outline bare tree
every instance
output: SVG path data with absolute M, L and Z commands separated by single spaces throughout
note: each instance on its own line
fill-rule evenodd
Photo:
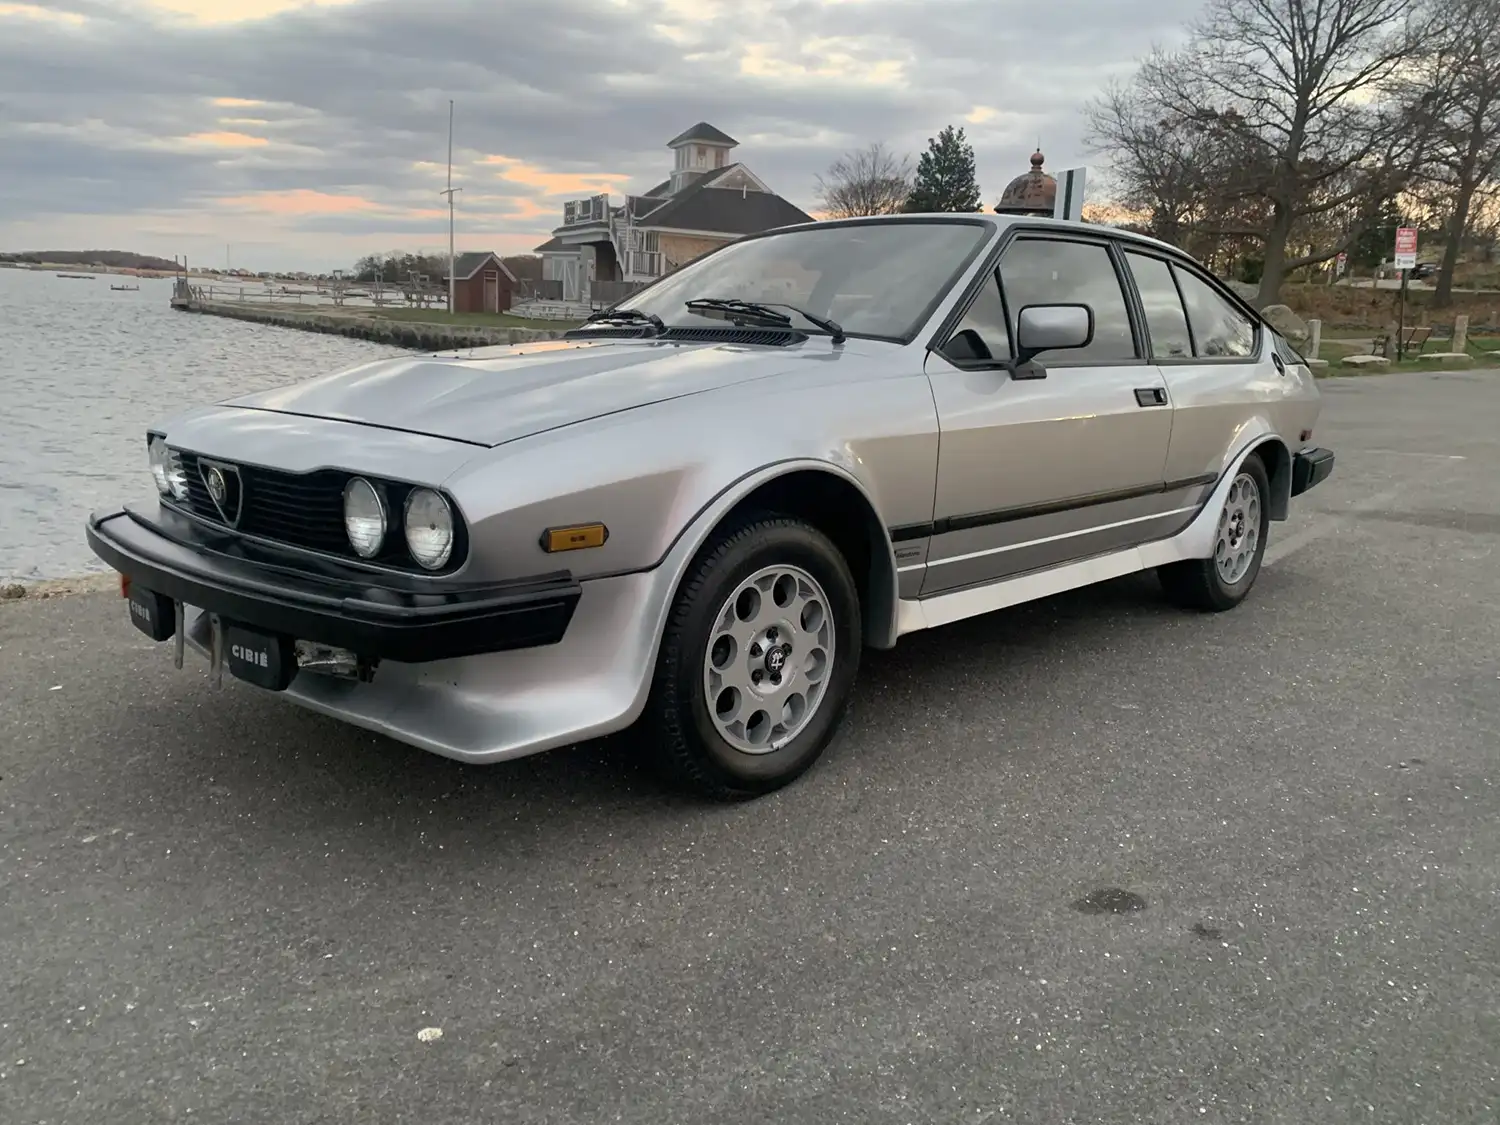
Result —
M 912 175 L 909 157 L 899 157 L 887 150 L 882 142 L 873 142 L 864 148 L 840 156 L 816 182 L 817 197 L 823 210 L 833 219 L 897 213 L 902 209 L 912 188 Z
M 1328 261 L 1359 237 L 1361 221 L 1410 181 L 1424 154 L 1435 96 L 1431 89 L 1406 97 L 1397 80 L 1431 48 L 1436 7 L 1425 0 L 1211 0 L 1182 52 L 1154 55 L 1142 65 L 1134 90 L 1170 137 L 1199 136 L 1213 158 L 1206 167 L 1212 181 L 1200 189 L 1217 196 L 1230 225 L 1254 228 L 1223 231 L 1253 237 L 1261 244 L 1263 264 L 1258 301 L 1262 305 L 1274 302 L 1289 271 Z M 1309 237 L 1338 213 L 1358 218 L 1339 235 L 1312 242 Z
M 1500 0 L 1450 0 L 1448 37 L 1441 49 L 1433 53 L 1425 81 L 1440 109 L 1434 129 L 1435 151 L 1426 179 L 1425 198 L 1439 215 L 1444 234 L 1444 250 L 1433 304 L 1439 306 L 1450 305 L 1454 271 L 1478 200 L 1500 171 Z
M 1155 55 L 1129 83 L 1113 83 L 1086 108 L 1088 146 L 1093 153 L 1106 157 L 1118 204 L 1147 216 L 1146 227 L 1155 237 L 1185 247 L 1188 233 L 1202 222 L 1224 177 L 1215 165 L 1214 136 L 1197 123 L 1175 116 L 1151 84 Z

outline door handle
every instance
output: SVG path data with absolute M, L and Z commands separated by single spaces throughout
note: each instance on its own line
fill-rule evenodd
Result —
M 1136 388 L 1134 392 L 1138 405 L 1143 407 L 1164 406 L 1168 401 L 1165 388 L 1159 387 L 1150 387 L 1148 388 Z

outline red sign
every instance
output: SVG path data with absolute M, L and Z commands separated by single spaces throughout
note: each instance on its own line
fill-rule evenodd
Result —
M 1417 243 L 1417 230 L 1413 228 L 1398 228 L 1395 239 L 1395 267 L 1399 269 L 1412 269 L 1416 266 Z

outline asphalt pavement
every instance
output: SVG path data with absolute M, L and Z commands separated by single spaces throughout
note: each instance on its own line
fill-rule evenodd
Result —
M 466 768 L 328 721 L 230 680 L 220 692 L 132 629 L 119 597 L 89 595 L 0 606 L 0 1118 L 7 1125 L 183 1122 L 671 1123 L 1274 1123 L 1495 1122 L 1500 1102 L 1500 371 L 1328 379 L 1318 441 L 1337 450 L 1336 474 L 1272 531 L 1269 561 L 1250 600 L 1229 615 L 1195 616 L 1166 607 L 1150 578 L 1132 578 L 906 639 L 895 653 L 868 655 L 846 737 L 794 788 L 745 806 L 708 806 L 663 792 L 617 738 L 501 766 Z

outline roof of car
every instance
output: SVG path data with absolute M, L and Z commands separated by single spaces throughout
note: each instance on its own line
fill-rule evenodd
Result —
M 1116 238 L 1168 251 L 1180 256 L 1185 254 L 1180 248 L 1152 237 L 1123 228 L 1098 223 L 1014 214 L 998 214 L 986 212 L 935 212 L 903 213 L 896 214 L 824 220 L 815 223 L 797 224 L 792 226 L 855 226 L 878 222 L 937 221 L 955 221 L 976 222 L 1000 228 L 1017 225 L 1068 230 L 1097 235 L 1104 233 Z

